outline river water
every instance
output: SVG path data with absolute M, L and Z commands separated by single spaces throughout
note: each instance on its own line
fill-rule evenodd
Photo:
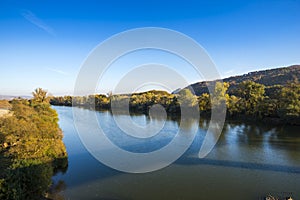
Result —
M 76 112 L 83 116 L 87 135 L 95 129 L 94 124 L 89 124 L 89 117 L 96 116 L 102 129 L 113 142 L 124 150 L 139 153 L 151 152 L 159 149 L 170 143 L 178 131 L 179 123 L 175 120 L 169 119 L 164 122 L 164 128 L 156 135 L 147 139 L 132 138 L 125 134 L 118 127 L 114 119 L 122 120 L 125 115 L 113 115 L 107 111 L 95 111 L 79 108 L 52 106 L 59 114 L 59 124 L 64 134 L 64 141 L 69 156 L 68 160 L 69 164 L 68 169 L 64 174 L 60 173 L 52 178 L 56 186 L 53 191 L 57 199 L 123 199 L 127 200 L 140 199 L 240 199 L 247 200 L 260 199 L 269 194 L 280 196 L 292 196 L 296 199 L 300 199 L 300 134 L 299 127 L 293 126 L 276 127 L 269 125 L 235 122 L 226 122 L 222 133 L 214 149 L 203 159 L 198 158 L 198 153 L 209 123 L 201 118 L 199 122 L 193 121 L 185 129 L 188 135 L 189 128 L 199 127 L 196 135 L 192 144 L 184 154 L 172 164 L 162 169 L 153 172 L 136 174 L 120 172 L 105 165 L 92 156 L 82 143 L 75 127 L 72 110 L 76 108 Z M 132 120 L 141 125 L 149 124 L 149 117 L 142 115 L 133 115 Z

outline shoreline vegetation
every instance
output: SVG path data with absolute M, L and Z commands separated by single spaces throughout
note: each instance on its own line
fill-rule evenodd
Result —
M 66 106 L 74 106 L 83 107 L 91 109 L 109 110 L 113 109 L 128 110 L 132 113 L 141 113 L 148 114 L 151 107 L 156 104 L 163 106 L 169 116 L 175 115 L 180 116 L 180 106 L 186 106 L 192 109 L 199 109 L 201 117 L 210 117 L 212 108 L 218 109 L 226 105 L 226 111 L 220 109 L 220 112 L 226 112 L 226 119 L 233 120 L 260 121 L 272 124 L 279 124 L 300 125 L 300 83 L 296 81 L 283 85 L 276 85 L 272 86 L 272 95 L 267 95 L 265 91 L 267 87 L 265 85 L 251 81 L 244 81 L 237 85 L 235 89 L 228 93 L 229 83 L 217 81 L 209 85 L 211 93 L 204 93 L 199 96 L 194 95 L 191 88 L 186 88 L 181 90 L 175 94 L 171 94 L 165 91 L 159 91 L 153 90 L 145 92 L 129 94 L 120 94 L 116 95 L 110 94 L 105 95 L 99 94 L 84 96 L 67 96 L 53 97 L 49 100 L 51 105 Z
M 52 184 L 52 176 L 58 172 L 66 172 L 68 164 L 66 148 L 62 140 L 63 135 L 61 130 L 58 125 L 58 114 L 52 109 L 47 96 L 47 92 L 39 88 L 33 92 L 34 98 L 29 100 L 25 99 L 16 99 L 9 101 L 0 101 L 0 108 L 10 110 L 11 114 L 0 117 L 0 199 L 6 200 L 15 199 L 47 199 L 50 195 L 49 191 Z

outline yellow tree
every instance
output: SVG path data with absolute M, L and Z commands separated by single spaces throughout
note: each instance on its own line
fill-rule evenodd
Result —
M 37 88 L 33 93 L 32 91 L 33 99 L 36 103 L 49 103 L 49 99 L 50 100 L 47 96 L 47 91 L 42 89 L 43 88 Z
M 238 87 L 238 93 L 239 95 L 242 99 L 242 101 L 241 101 L 243 105 L 245 113 L 249 115 L 257 115 L 261 116 L 261 112 L 263 104 L 263 101 L 265 97 L 265 86 L 261 84 L 253 82 L 254 81 L 245 81 L 241 83 L 240 83 Z
M 300 117 L 300 83 L 291 83 L 286 86 L 282 88 L 280 96 L 280 115 L 282 115 L 285 117 Z
M 218 107 L 223 104 L 225 103 L 227 106 L 227 104 L 229 97 L 227 93 L 227 91 L 229 87 L 229 83 L 225 82 L 216 82 L 214 90 L 212 94 L 211 95 L 211 103 L 213 108 Z
M 210 95 L 208 93 L 204 93 L 200 96 L 199 97 L 198 99 L 199 103 L 199 108 L 200 112 L 205 111 L 207 111 L 211 109 Z
M 193 107 L 197 105 L 198 105 L 198 100 L 197 96 L 193 95 L 193 93 L 188 89 L 184 89 L 179 92 L 178 101 L 180 104 L 180 106 L 189 107 Z

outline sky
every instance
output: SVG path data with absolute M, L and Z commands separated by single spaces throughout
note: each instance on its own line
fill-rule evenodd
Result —
M 85 60 L 96 46 L 112 36 L 119 33 L 130 29 L 146 27 L 160 27 L 174 30 L 182 33 L 192 38 L 202 46 L 214 62 L 221 77 L 226 77 L 264 69 L 288 66 L 294 64 L 300 64 L 300 0 L 285 0 L 217 1 L 213 0 L 209 1 L 163 1 L 159 0 L 145 1 L 77 1 L 31 0 L 26 1 L 0 0 L 0 95 L 30 95 L 35 88 L 40 87 L 48 90 L 51 94 L 58 95 L 72 94 L 78 74 Z M 133 53 L 115 62 L 99 82 L 96 92 L 105 93 L 113 90 L 123 76 L 136 66 L 145 63 L 164 63 L 171 66 L 180 74 L 185 77 L 188 83 L 192 83 L 203 80 L 203 77 L 197 75 L 187 63 L 165 52 L 149 50 Z

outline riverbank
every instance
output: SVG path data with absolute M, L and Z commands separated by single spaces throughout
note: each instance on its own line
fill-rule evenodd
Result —
M 0 119 L 0 199 L 6 200 L 11 199 L 42 199 L 46 194 L 52 182 L 51 178 L 57 171 L 66 171 L 68 164 L 66 148 L 62 140 L 63 136 L 62 131 L 58 125 L 58 116 L 55 110 L 53 110 L 48 102 L 35 99 L 28 100 L 24 99 L 16 99 L 9 102 L 12 109 L 1 109 L 2 116 Z
M 106 109 L 110 110 L 111 108 L 123 110 L 129 110 L 132 112 L 141 112 L 147 114 L 152 106 L 158 104 L 162 106 L 168 115 L 178 115 L 183 107 L 191 109 L 198 109 L 201 116 L 208 115 L 214 110 L 221 109 L 220 112 L 224 112 L 226 107 L 226 114 L 227 118 L 245 119 L 263 121 L 266 123 L 300 125 L 300 84 L 296 82 L 285 85 L 274 89 L 273 93 L 266 95 L 265 90 L 266 86 L 252 81 L 246 81 L 241 83 L 236 87 L 236 91 L 229 95 L 227 91 L 230 85 L 226 83 L 217 82 L 211 87 L 214 88 L 210 94 L 204 93 L 199 96 L 194 95 L 190 89 L 184 89 L 175 94 L 171 94 L 165 91 L 160 91 L 152 90 L 145 92 L 129 94 L 111 94 L 105 95 L 101 94 L 97 94 L 85 96 L 74 96 L 52 97 L 50 103 L 53 105 L 80 106 L 98 109 Z

